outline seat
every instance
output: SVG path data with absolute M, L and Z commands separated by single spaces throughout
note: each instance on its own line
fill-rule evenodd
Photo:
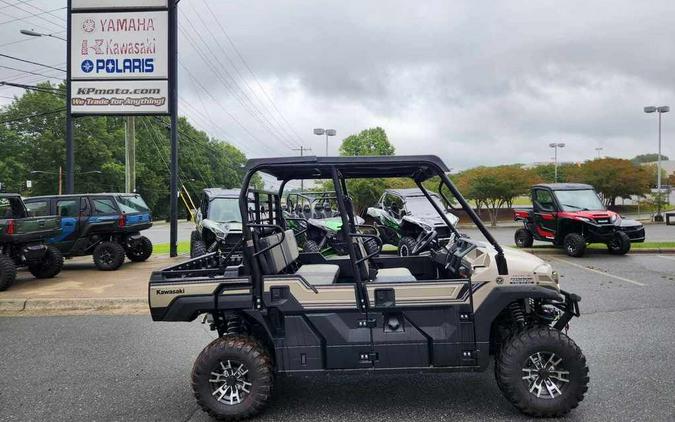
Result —
M 263 272 L 267 275 L 279 274 L 290 268 L 297 268 L 299 255 L 299 251 L 295 237 L 292 230 L 286 230 L 283 235 L 283 241 L 281 241 L 282 233 L 276 233 L 272 235 L 264 237 L 259 240 L 260 249 L 266 248 L 272 245 L 276 245 L 262 254 L 260 261 Z M 302 264 L 293 274 L 301 276 L 311 285 L 330 285 L 337 281 L 339 274 L 339 266 L 332 264 Z
M 413 282 L 417 281 L 417 280 L 408 268 L 402 267 L 395 268 L 378 269 L 375 279 L 371 282 L 376 283 L 398 283 Z

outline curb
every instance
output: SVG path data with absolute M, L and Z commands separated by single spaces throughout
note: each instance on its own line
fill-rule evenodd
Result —
M 120 314 L 148 314 L 148 306 L 147 299 L 143 298 L 85 298 L 77 299 L 65 298 L 63 299 L 0 299 L 0 315 L 6 316 L 55 315 L 80 315 L 85 314 L 90 315 L 103 314 L 101 315 Z
M 520 248 L 508 246 L 510 248 L 535 254 L 552 255 L 567 255 L 562 249 L 550 248 Z M 648 249 L 631 249 L 628 253 L 628 255 L 637 254 L 675 254 L 675 248 L 650 248 Z M 585 253 L 588 254 L 598 254 L 607 255 L 606 251 L 601 249 L 587 249 Z

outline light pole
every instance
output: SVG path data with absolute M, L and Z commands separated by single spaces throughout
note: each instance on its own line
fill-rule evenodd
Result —
M 659 222 L 663 222 L 663 217 L 661 214 L 661 126 L 662 128 L 661 119 L 661 115 L 670 111 L 669 106 L 647 106 L 643 108 L 645 113 L 651 113 L 658 112 L 658 146 L 657 169 L 657 213 L 654 217 L 654 221 Z
M 554 182 L 557 183 L 558 169 L 558 148 L 563 148 L 565 147 L 565 143 L 550 143 L 549 146 L 550 147 L 554 149 Z
M 336 136 L 336 131 L 335 129 L 331 129 L 315 128 L 313 131 L 314 134 L 320 136 L 325 134 L 326 138 L 326 156 L 328 156 L 328 140 L 329 136 Z
M 600 156 L 602 149 L 603 151 L 603 147 L 596 147 L 595 150 L 597 153 L 597 158 L 599 159 L 601 158 L 601 154 Z
M 67 12 L 67 20 L 68 38 L 63 38 L 53 34 L 42 33 L 31 30 L 21 29 L 20 33 L 24 35 L 38 37 L 48 37 L 58 39 L 66 42 L 66 61 L 67 65 L 66 72 L 66 126 L 65 130 L 66 174 L 66 193 L 70 194 L 74 193 L 74 164 L 75 158 L 74 153 L 73 130 L 73 120 L 71 112 L 71 71 L 70 66 L 71 56 L 70 41 L 71 13 Z M 68 0 L 68 7 L 70 10 L 70 0 Z

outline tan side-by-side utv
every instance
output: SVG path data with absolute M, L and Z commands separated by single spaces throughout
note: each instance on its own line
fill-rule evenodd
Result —
M 506 398 L 523 413 L 534 416 L 552 417 L 565 415 L 583 399 L 589 379 L 585 357 L 577 345 L 562 331 L 579 311 L 579 297 L 560 289 L 558 277 L 549 264 L 530 254 L 501 248 L 446 175 L 448 167 L 436 156 L 402 156 L 394 157 L 310 157 L 250 159 L 239 198 L 244 244 L 244 261 L 233 266 L 230 254 L 219 250 L 152 274 L 149 286 L 150 309 L 154 321 L 191 321 L 202 315 L 219 336 L 200 353 L 193 367 L 192 383 L 196 400 L 207 413 L 223 421 L 255 416 L 270 400 L 275 375 L 320 374 L 328 372 L 485 371 L 494 356 L 496 382 Z M 353 178 L 404 178 L 412 179 L 430 202 L 451 233 L 449 237 L 425 239 L 425 253 L 413 257 L 381 254 L 381 240 L 375 235 L 359 232 L 346 183 Z M 347 255 L 325 257 L 319 252 L 300 252 L 294 234 L 284 221 L 281 201 L 287 181 L 302 179 L 332 180 L 342 223 L 340 235 L 347 240 Z M 448 219 L 444 191 L 451 193 L 489 242 L 476 241 L 460 235 Z M 250 191 L 249 184 L 257 172 L 267 173 L 281 181 L 278 192 Z M 436 177 L 443 201 L 435 201 L 422 183 Z M 378 251 L 368 253 L 363 244 L 366 240 L 378 242 Z

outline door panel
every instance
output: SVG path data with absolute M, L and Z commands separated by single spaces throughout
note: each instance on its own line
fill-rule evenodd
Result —
M 79 198 L 62 198 L 58 199 L 55 199 L 56 214 L 61 217 L 61 234 L 56 237 L 53 241 L 60 249 L 69 250 L 77 239 L 79 235 L 79 220 L 80 202 Z
M 277 352 L 284 356 L 282 360 L 287 366 L 281 371 L 303 371 L 326 369 L 354 369 L 371 367 L 371 362 L 361 358 L 371 350 L 370 328 L 365 324 L 367 314 L 358 309 L 355 284 L 342 283 L 324 286 L 313 286 L 300 277 L 290 275 L 265 277 L 264 284 L 264 299 L 266 307 L 276 313 L 284 328 L 277 342 Z
M 462 360 L 464 351 L 470 351 L 472 358 L 475 345 L 471 307 L 468 300 L 463 293 L 467 291 L 468 281 L 449 280 L 436 282 L 385 283 L 371 283 L 367 285 L 370 308 L 368 312 L 370 318 L 377 322 L 372 329 L 373 349 L 377 354 L 375 368 L 443 366 L 473 365 L 473 360 Z

